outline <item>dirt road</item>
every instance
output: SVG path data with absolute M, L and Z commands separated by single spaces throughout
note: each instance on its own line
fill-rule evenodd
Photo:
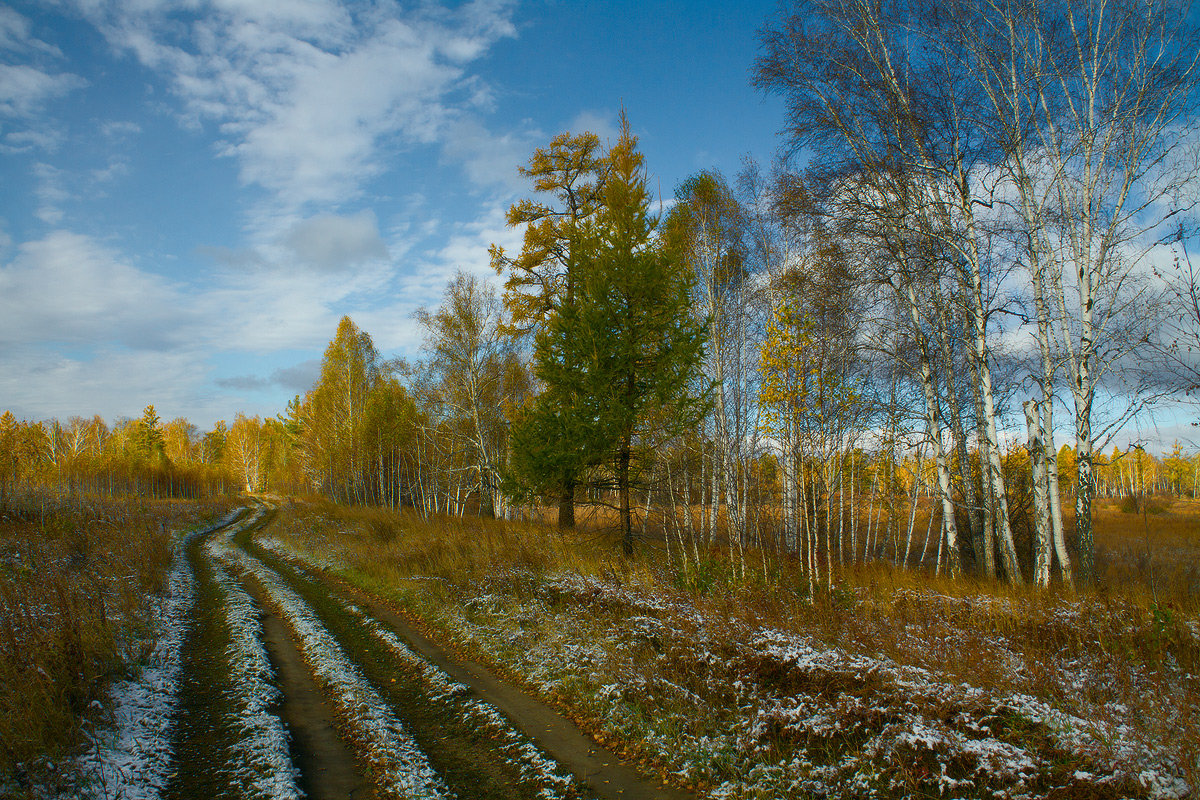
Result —
M 91 755 L 95 779 L 79 793 L 105 797 L 211 800 L 215 798 L 614 798 L 682 798 L 687 796 L 644 776 L 584 735 L 572 722 L 476 663 L 458 659 L 373 598 L 328 581 L 320 571 L 257 546 L 253 537 L 270 525 L 276 510 L 260 504 L 190 538 L 183 552 L 191 611 L 181 618 L 177 650 L 163 652 L 162 700 L 145 705 L 144 713 L 167 715 L 165 747 L 141 752 L 138 733 L 115 732 L 110 746 Z

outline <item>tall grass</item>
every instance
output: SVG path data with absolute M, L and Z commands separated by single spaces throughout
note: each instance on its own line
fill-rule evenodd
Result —
M 0 775 L 14 775 L 19 783 L 43 761 L 52 761 L 75 737 L 79 717 L 102 691 L 105 681 L 147 657 L 152 646 L 149 596 L 162 592 L 173 550 L 173 531 L 217 512 L 219 505 L 204 506 L 189 502 L 135 498 L 126 500 L 67 499 L 50 495 L 28 495 L 8 502 L 0 512 Z
M 746 570 L 735 569 L 722 545 L 703 553 L 700 568 L 666 556 L 662 540 L 645 542 L 641 558 L 622 558 L 602 520 L 593 527 L 566 534 L 548 525 L 469 518 L 422 518 L 410 512 L 315 503 L 297 504 L 276 526 L 316 558 L 332 557 L 386 587 L 418 577 L 468 585 L 495 579 L 498 574 L 577 574 L 608 578 L 690 598 L 691 602 L 729 605 L 731 613 L 771 624 L 821 631 L 833 639 L 854 641 L 857 627 L 873 648 L 892 639 L 871 620 L 887 620 L 924 627 L 937 620 L 991 637 L 1002 636 L 1027 651 L 1055 654 L 1123 639 L 1117 646 L 1131 657 L 1153 664 L 1175 646 L 1175 656 L 1190 663 L 1194 655 L 1185 644 L 1187 623 L 1200 613 L 1200 501 L 1178 501 L 1166 512 L 1147 517 L 1122 512 L 1116 502 L 1096 507 L 1097 581 L 1096 589 L 1078 593 L 1058 583 L 1044 590 L 969 577 L 934 576 L 931 566 L 902 570 L 884 559 L 838 569 L 832 594 L 808 598 L 801 565 L 793 557 L 748 552 Z M 1078 630 L 1053 633 L 1065 618 Z M 1165 639 L 1161 634 L 1167 614 L 1173 618 Z M 948 657 L 941 667 L 950 668 L 961 656 Z
M 1031 695 L 1063 710 L 1122 729 L 1149 747 L 1170 740 L 1193 787 L 1200 781 L 1200 688 L 1190 676 L 1200 673 L 1200 597 L 1195 584 L 1200 543 L 1200 503 L 1176 502 L 1159 514 L 1130 514 L 1114 504 L 1096 508 L 1098 587 L 1078 592 L 1060 584 L 1041 590 L 966 577 L 935 576 L 930 569 L 898 569 L 885 559 L 840 571 L 833 591 L 809 598 L 799 562 L 789 557 L 751 552 L 745 572 L 732 565 L 723 546 L 702 554 L 700 566 L 668 558 L 662 540 L 646 542 L 638 558 L 624 559 L 603 525 L 566 535 L 546 525 L 473 519 L 423 520 L 409 513 L 305 504 L 280 516 L 278 533 L 311 558 L 333 562 L 364 587 L 406 603 L 420 615 L 434 622 L 472 616 L 479 598 L 500 597 L 513 609 L 545 602 L 544 586 L 556 575 L 582 575 L 660 599 L 668 609 L 695 609 L 710 626 L 703 634 L 711 643 L 725 635 L 711 626 L 727 624 L 731 632 L 768 628 L 814 639 L 831 647 L 924 668 L 952 684 L 966 683 L 1002 696 L 1012 692 Z M 639 668 L 664 670 L 664 681 L 694 687 L 695 662 L 659 660 Z M 610 609 L 589 606 L 580 624 L 618 627 L 637 609 Z M 620 668 L 590 665 L 619 684 Z M 718 691 L 710 699 L 713 707 L 725 701 Z M 678 625 L 690 626 L 685 612 Z
M 1097 586 L 1105 594 L 1135 598 L 1142 606 L 1156 605 L 1162 609 L 1170 607 L 1183 614 L 1194 616 L 1200 614 L 1200 501 L 1188 499 L 1151 498 L 1140 502 L 1115 501 L 1098 505 L 1095 511 Z M 1073 517 L 1067 520 L 1068 527 L 1073 521 Z

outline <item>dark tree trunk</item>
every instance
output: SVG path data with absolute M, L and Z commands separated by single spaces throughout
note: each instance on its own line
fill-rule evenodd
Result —
M 568 478 L 564 483 L 559 501 L 558 522 L 558 527 L 565 530 L 574 529 L 575 523 L 574 507 L 575 503 L 575 478 Z
M 629 473 L 631 454 L 631 446 L 629 436 L 622 439 L 618 455 L 617 475 L 618 481 L 623 552 L 627 557 L 633 555 L 633 538 L 631 514 L 630 485 L 630 478 Z

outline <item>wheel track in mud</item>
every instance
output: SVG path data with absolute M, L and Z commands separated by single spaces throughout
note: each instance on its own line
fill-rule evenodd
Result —
M 182 648 L 182 675 L 172 734 L 172 766 L 164 794 L 167 800 L 185 800 L 194 796 L 219 800 L 242 797 L 228 768 L 232 764 L 238 741 L 231 698 L 230 671 L 226 643 L 231 639 L 225 620 L 223 594 L 213 574 L 216 568 L 202 552 L 209 535 L 190 540 L 185 550 L 196 585 L 189 625 Z M 229 524 L 238 525 L 244 515 Z
M 231 531 L 256 526 L 258 510 L 244 509 L 225 523 L 189 540 L 184 550 L 195 588 L 180 656 L 181 677 L 171 722 L 170 767 L 163 800 L 239 800 L 243 798 L 295 798 L 303 795 L 297 786 L 294 753 L 289 752 L 287 732 L 277 713 L 283 696 L 274 680 L 277 669 L 266 653 L 259 604 L 244 594 L 240 583 L 208 551 L 210 541 Z
M 578 726 L 549 705 L 526 694 L 520 688 L 495 676 L 489 669 L 474 661 L 457 658 L 427 637 L 385 603 L 361 591 L 329 580 L 309 565 L 282 557 L 256 544 L 250 531 L 236 538 L 241 551 L 287 579 L 309 604 L 317 607 L 323 621 L 344 634 L 368 642 L 368 649 L 380 654 L 379 636 L 391 637 L 414 659 L 458 685 L 468 702 L 485 703 L 524 740 L 535 746 L 576 779 L 576 792 L 606 800 L 684 800 L 695 796 L 647 777 L 584 734 Z M 401 719 L 409 722 L 408 713 L 415 710 L 418 716 L 428 715 L 430 703 L 420 696 L 428 690 L 418 685 L 400 697 Z M 430 727 L 418 721 L 416 739 L 435 762 L 449 731 L 434 729 L 434 738 L 429 738 Z M 539 796 L 535 794 L 485 793 L 486 784 L 468 783 L 458 795 L 464 798 Z M 483 743 L 471 731 L 458 731 L 458 739 L 476 746 Z M 376 683 L 391 688 L 389 673 L 376 671 Z M 377 662 L 395 668 L 395 658 L 384 653 Z M 452 721 L 451 728 L 462 727 L 461 719 Z M 462 784 L 450 778 L 451 788 Z M 412 696 L 420 698 L 414 710 Z M 499 761 L 512 756 L 502 754 Z
M 270 524 L 276 509 L 260 504 L 231 522 L 192 541 L 186 551 L 197 583 L 192 618 L 185 642 L 183 683 L 177 708 L 171 777 L 164 797 L 170 800 L 197 800 L 274 796 L 250 789 L 236 767 L 239 733 L 231 712 L 232 680 L 228 674 L 229 610 L 223 600 L 227 590 L 248 594 L 257 628 L 279 695 L 268 709 L 286 725 L 300 789 L 311 798 L 428 797 L 441 793 L 469 800 L 537 798 L 684 798 L 690 796 L 642 776 L 589 739 L 559 713 L 497 678 L 479 664 L 457 661 L 375 598 L 330 582 L 304 564 L 286 560 L 254 543 L 253 536 Z M 295 595 L 309 619 L 326 632 L 333 649 L 344 655 L 350 671 L 362 676 L 383 715 L 396 720 L 397 736 L 412 738 L 416 760 L 431 767 L 432 778 L 407 789 L 388 789 L 386 760 L 366 746 L 335 686 L 315 667 L 294 610 L 284 609 L 278 587 Z M 221 554 L 210 545 L 224 538 Z
M 285 621 L 266 599 L 260 586 L 238 574 L 238 570 L 225 563 L 212 563 L 214 569 L 222 569 L 253 599 L 261 625 L 261 635 L 280 694 L 275 710 L 286 726 L 290 740 L 290 756 L 299 773 L 298 783 L 305 796 L 314 800 L 368 800 L 375 796 L 371 783 L 352 749 L 338 733 L 335 713 L 304 660 Z M 251 535 L 271 520 L 262 506 L 251 512 L 257 516 L 244 526 L 223 529 L 210 536 L 210 540 L 218 536 Z M 210 549 L 208 553 L 210 563 L 222 561 Z
M 463 798 L 517 798 L 581 796 L 567 788 L 569 777 L 531 775 L 488 731 L 471 722 L 456 698 L 433 698 L 418 669 L 403 663 L 365 620 L 348 611 L 323 585 L 308 578 L 302 571 L 247 542 L 252 532 L 247 530 L 235 537 L 244 554 L 270 573 L 255 572 L 256 580 L 267 582 L 275 578 L 302 602 L 383 702 L 453 795 Z M 295 619 L 288 620 L 294 634 L 298 633 Z M 277 607 L 280 603 L 276 591 L 271 593 Z M 290 610 L 284 616 L 295 617 Z

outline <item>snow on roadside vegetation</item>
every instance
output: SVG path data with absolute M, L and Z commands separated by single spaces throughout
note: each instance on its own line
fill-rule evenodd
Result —
M 539 797 L 549 800 L 573 796 L 570 792 L 575 780 L 553 760 L 547 757 L 501 713 L 489 703 L 464 696 L 470 691 L 468 687 L 451 679 L 447 674 L 414 652 L 394 633 L 386 628 L 354 604 L 342 601 L 341 605 L 363 623 L 373 635 L 385 644 L 411 673 L 417 675 L 425 688 L 424 696 L 476 725 L 491 736 L 520 769 L 523 781 L 537 788 Z
M 234 706 L 237 710 L 238 722 L 243 735 L 239 743 L 240 764 L 229 765 L 250 797 L 289 800 L 305 796 L 297 785 L 298 771 L 291 761 L 289 737 L 280 718 L 269 709 L 282 697 L 274 682 L 274 673 L 262 640 L 263 632 L 255 602 L 222 566 L 234 562 L 229 541 L 235 530 L 213 538 L 205 545 L 212 562 L 214 578 L 225 594 L 224 610 L 231 637 L 227 652 L 230 664 Z M 245 523 L 250 525 L 260 517 L 260 511 Z
M 400 798 L 438 798 L 451 796 L 445 784 L 432 768 L 424 755 L 382 698 L 353 664 L 301 597 L 283 584 L 279 577 L 262 563 L 235 549 L 237 563 L 256 577 L 297 635 L 301 650 L 310 667 L 329 692 L 340 716 L 370 761 L 379 788 L 386 796 Z
M 461 587 L 461 603 L 436 610 L 447 627 L 530 681 L 543 694 L 567 697 L 687 783 L 707 785 L 713 798 L 791 796 L 860 797 L 920 793 L 948 796 L 1031 797 L 1047 796 L 1180 798 L 1190 795 L 1181 756 L 1168 741 L 1149 742 L 1128 724 L 1110 725 L 1111 714 L 1087 718 L 1062 711 L 1031 695 L 987 691 L 882 657 L 856 654 L 795 634 L 736 623 L 687 602 L 576 574 L 543 578 L 509 573 L 496 576 L 490 586 Z
M 1179 798 L 1191 795 L 1200 773 L 1196 721 L 1198 677 L 1172 658 L 1111 658 L 1110 649 L 1155 633 L 1142 618 L 1110 603 L 1087 600 L 1019 608 L 1006 598 L 945 597 L 931 591 L 902 589 L 879 600 L 851 588 L 845 639 L 832 627 L 833 643 L 812 638 L 804 628 L 779 629 L 752 622 L 754 609 L 729 619 L 719 595 L 697 602 L 690 595 L 610 578 L 495 568 L 487 577 L 406 576 L 406 595 L 421 615 L 469 649 L 476 649 L 539 692 L 574 708 L 687 784 L 700 785 L 713 797 L 740 798 L 806 795 L 829 797 L 911 796 L 980 797 Z M 272 544 L 274 549 L 353 568 L 374 550 L 359 547 L 361 534 L 319 517 Z M 1024 639 L 1045 636 L 1046 645 L 1028 648 Z M 893 614 L 906 601 L 912 609 Z
M 168 781 L 171 756 L 171 725 L 177 703 L 182 667 L 181 651 L 194 599 L 196 584 L 185 551 L 191 541 L 229 523 L 240 511 L 234 511 L 207 528 L 190 532 L 177 542 L 165 595 L 152 601 L 156 604 L 154 634 L 156 645 L 148 661 L 136 675 L 113 685 L 109 692 L 110 702 L 106 710 L 113 724 L 94 729 L 84 722 L 88 745 L 68 769 L 79 777 L 79 784 L 59 796 L 64 797 L 103 798 L 107 800 L 151 800 L 160 796 Z M 99 710 L 102 704 L 95 700 L 92 705 Z

